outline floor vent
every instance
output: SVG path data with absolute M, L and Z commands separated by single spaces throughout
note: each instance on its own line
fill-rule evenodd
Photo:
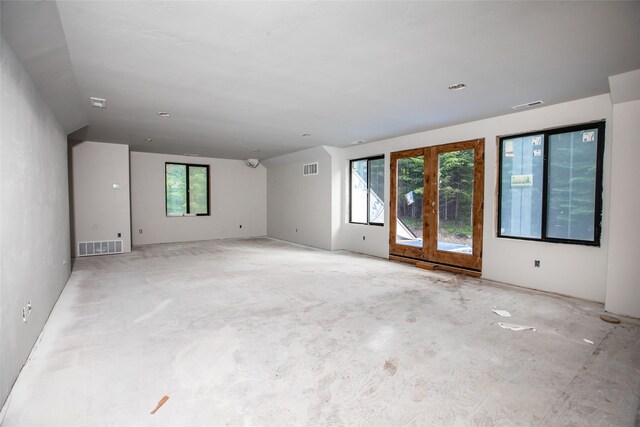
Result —
M 318 164 L 316 161 L 315 163 L 305 164 L 303 166 L 303 176 L 313 175 L 317 175 L 318 173 Z
M 82 242 L 78 242 L 78 256 L 80 257 L 85 256 L 102 255 L 119 253 L 123 253 L 123 240 L 112 240 L 110 241 L 100 241 Z

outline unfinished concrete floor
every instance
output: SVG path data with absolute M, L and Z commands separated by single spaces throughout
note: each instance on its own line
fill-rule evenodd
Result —
M 603 305 L 532 292 L 344 252 L 331 253 L 264 238 L 145 246 L 127 255 L 84 258 L 75 261 L 72 275 L 6 405 L 3 426 L 293 426 L 304 425 L 393 426 L 406 425 L 515 426 L 519 425 L 634 426 L 640 391 L 640 327 L 629 319 L 616 326 L 599 320 Z M 499 327 L 499 321 L 534 326 L 537 330 L 515 331 Z M 170 398 L 153 416 L 150 412 L 165 394 Z M 498 317 L 491 309 L 509 310 L 512 318 Z

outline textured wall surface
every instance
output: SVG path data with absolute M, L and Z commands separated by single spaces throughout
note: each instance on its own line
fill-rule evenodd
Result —
M 67 141 L 65 133 L 40 96 L 33 83 L 8 44 L 2 38 L 1 53 L 2 84 L 1 89 L 0 198 L 2 202 L 2 215 L 0 219 L 1 254 L 0 281 L 0 336 L 1 346 L 0 373 L 0 402 L 4 402 L 15 380 L 30 352 L 70 274 L 69 207 L 67 172 Z M 22 311 L 30 300 L 32 308 L 24 323 Z
M 102 143 L 85 141 L 73 146 L 71 160 L 72 164 L 70 168 L 73 192 L 71 196 L 73 209 L 72 252 L 75 257 L 77 250 L 77 242 L 86 241 L 115 240 L 123 240 L 123 252 L 131 252 L 131 240 L 129 166 L 129 145 Z
M 640 100 L 614 105 L 613 151 L 611 184 L 612 200 L 610 227 L 610 246 L 607 276 L 606 309 L 611 312 L 640 317 L 640 282 L 637 265 L 640 252 L 638 248 L 640 237 L 640 223 L 637 216 L 640 211 L 640 192 L 638 188 L 640 181 L 640 169 L 637 164 L 640 157 L 639 137 L 640 133 Z
M 265 162 L 268 170 L 267 199 L 267 226 L 268 236 L 328 250 L 334 249 L 332 245 L 332 160 L 330 155 L 324 147 L 317 147 L 270 159 Z M 303 176 L 303 165 L 318 162 L 318 174 Z
M 133 245 L 229 238 L 264 236 L 266 232 L 266 169 L 261 165 L 254 169 L 245 165 L 244 161 L 135 152 L 131 152 L 131 185 Z M 210 215 L 193 217 L 167 217 L 165 205 L 165 162 L 172 162 L 194 164 L 208 164 L 210 168 Z

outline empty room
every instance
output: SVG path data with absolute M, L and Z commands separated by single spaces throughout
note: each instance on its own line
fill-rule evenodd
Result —
M 640 426 L 640 167 L 640 2 L 636 1 L 317 1 L 1 1 L 0 238 L 0 419 L 1 427 L 170 426 Z

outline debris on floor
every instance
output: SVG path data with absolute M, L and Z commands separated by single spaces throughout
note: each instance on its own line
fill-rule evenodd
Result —
M 506 311 L 507 310 L 503 310 L 493 309 L 492 312 L 502 317 L 511 317 L 511 316 L 510 312 Z
M 502 327 L 502 328 L 509 329 L 516 331 L 520 331 L 529 330 L 536 331 L 536 328 L 531 326 L 526 326 L 508 323 L 499 322 L 498 325 Z
M 588 339 L 584 338 L 583 341 L 589 344 L 594 344 L 594 342 Z
M 615 317 L 604 314 L 602 315 L 600 315 L 601 320 L 605 321 L 606 322 L 614 324 L 619 324 L 621 320 Z
M 385 371 L 389 376 L 394 376 L 397 371 L 397 367 L 398 359 L 396 358 L 392 358 L 390 359 L 385 361 L 384 367 L 383 367 Z
M 166 395 L 162 397 L 156 406 L 151 412 L 152 415 L 156 413 L 164 403 L 168 402 L 169 396 Z
M 421 377 L 416 380 L 414 390 L 414 394 L 412 400 L 415 402 L 420 402 L 428 396 L 428 384 L 425 379 Z

